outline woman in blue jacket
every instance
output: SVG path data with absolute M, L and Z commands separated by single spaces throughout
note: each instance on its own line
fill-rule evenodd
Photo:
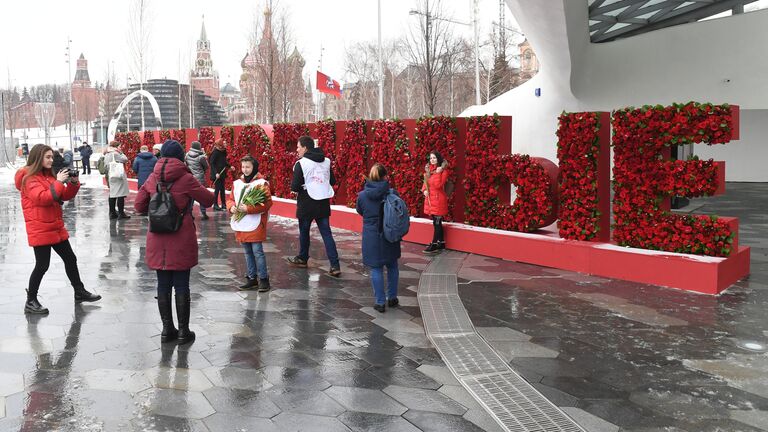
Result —
M 375 302 L 374 309 L 381 313 L 385 312 L 385 301 L 388 307 L 397 307 L 399 303 L 397 295 L 399 277 L 398 260 L 401 255 L 401 249 L 400 242 L 388 242 L 383 235 L 383 201 L 390 189 L 386 168 L 377 162 L 371 169 L 363 190 L 358 194 L 356 210 L 363 218 L 362 249 L 363 263 L 370 268 L 371 280 L 375 295 Z M 387 292 L 384 291 L 384 267 L 387 267 Z

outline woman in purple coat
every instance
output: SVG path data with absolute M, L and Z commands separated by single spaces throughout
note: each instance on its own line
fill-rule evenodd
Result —
M 161 336 L 161 343 L 178 339 L 179 344 L 191 343 L 195 338 L 195 333 L 189 330 L 190 302 L 190 269 L 198 264 L 198 249 L 196 229 L 191 212 L 191 205 L 194 200 L 206 207 L 212 206 L 215 196 L 204 187 L 193 176 L 184 162 L 185 153 L 178 141 L 168 140 L 161 147 L 161 158 L 156 164 L 153 172 L 138 192 L 135 202 L 135 210 L 141 213 L 148 212 L 150 198 L 156 194 L 158 182 L 172 183 L 170 191 L 177 208 L 184 213 L 182 225 L 175 233 L 156 233 L 148 231 L 146 244 L 145 261 L 148 267 L 157 271 L 158 283 L 158 307 L 163 325 Z M 175 289 L 175 301 L 178 323 L 178 330 L 174 327 L 171 304 L 171 288 Z

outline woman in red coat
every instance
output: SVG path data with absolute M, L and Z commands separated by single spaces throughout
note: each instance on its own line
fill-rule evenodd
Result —
M 33 247 L 36 261 L 29 282 L 25 307 L 25 313 L 36 314 L 48 314 L 48 309 L 42 306 L 37 299 L 38 290 L 43 277 L 49 267 L 52 248 L 64 261 L 66 273 L 74 289 L 74 297 L 76 302 L 100 300 L 101 296 L 92 294 L 85 289 L 80 277 L 76 257 L 68 240 L 70 236 L 64 226 L 62 214 L 62 202 L 75 198 L 80 186 L 77 176 L 69 178 L 69 170 L 63 169 L 54 176 L 51 169 L 53 162 L 53 151 L 51 147 L 40 144 L 33 147 L 28 156 L 27 165 L 15 173 L 15 184 L 21 195 L 22 205 L 29 245 Z
M 178 339 L 179 344 L 191 343 L 195 338 L 195 333 L 189 330 L 190 302 L 190 290 L 189 285 L 190 271 L 198 262 L 198 249 L 196 228 L 191 212 L 192 202 L 197 201 L 203 207 L 213 206 L 214 195 L 203 186 L 191 173 L 184 161 L 185 153 L 180 144 L 174 140 L 167 140 L 161 148 L 161 158 L 157 162 L 153 171 L 139 190 L 134 205 L 136 211 L 140 213 L 148 213 L 150 198 L 157 193 L 158 183 L 172 183 L 169 189 L 177 208 L 184 213 L 182 225 L 177 231 L 169 233 L 155 233 L 148 230 L 145 255 L 145 261 L 148 267 L 157 271 L 158 283 L 158 307 L 163 325 L 161 336 L 161 343 Z M 178 330 L 174 327 L 171 304 L 172 287 L 175 291 L 175 301 L 178 323 Z
M 438 253 L 445 248 L 444 234 L 442 223 L 443 219 L 448 212 L 448 199 L 445 189 L 445 185 L 450 174 L 447 168 L 447 163 L 438 151 L 432 151 L 429 155 L 429 162 L 425 167 L 424 181 L 422 190 L 425 197 L 424 204 L 424 213 L 432 217 L 434 230 L 432 241 L 423 252 L 426 254 L 433 254 Z

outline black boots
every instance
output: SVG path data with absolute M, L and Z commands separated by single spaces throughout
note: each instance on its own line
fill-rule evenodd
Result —
M 247 290 L 251 290 L 256 288 L 260 285 L 257 278 L 250 279 L 252 278 L 246 278 L 246 283 L 238 287 L 240 291 L 241 290 L 245 291 Z
M 120 213 L 119 211 L 117 218 L 122 220 L 123 219 L 130 219 L 131 217 L 123 211 L 121 211 Z
M 25 304 L 24 311 L 27 314 L 48 314 L 49 310 L 41 305 L 37 299 L 37 295 L 30 295 L 27 290 L 27 300 Z
M 159 294 L 157 298 L 158 307 L 163 327 L 161 335 L 161 342 L 164 343 L 176 340 L 179 332 L 174 325 L 171 301 L 172 293 L 168 292 L 167 294 Z
M 396 296 L 395 298 L 391 298 L 387 300 L 387 306 L 390 307 L 390 308 L 399 306 L 399 300 Z
M 113 211 L 110 211 L 109 218 L 112 220 L 118 219 L 118 213 Z
M 94 294 L 86 290 L 83 285 L 79 285 L 74 287 L 74 296 L 75 302 L 92 302 L 100 300 L 102 298 L 100 295 Z
M 190 294 L 188 293 L 182 294 L 176 293 L 175 298 L 176 309 L 178 321 L 178 343 L 181 345 L 193 342 L 195 339 L 195 333 L 189 330 L 190 304 Z

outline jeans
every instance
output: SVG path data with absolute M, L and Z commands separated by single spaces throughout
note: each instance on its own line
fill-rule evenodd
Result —
M 383 305 L 387 299 L 393 299 L 397 297 L 399 275 L 398 260 L 394 260 L 381 267 L 370 267 L 371 282 L 374 292 L 376 304 Z M 384 267 L 387 267 L 387 292 L 386 297 L 384 290 Z
M 30 298 L 37 295 L 42 278 L 49 268 L 50 263 L 51 249 L 53 249 L 62 259 L 65 265 L 65 272 L 73 287 L 78 288 L 82 288 L 83 284 L 80 278 L 79 271 L 77 265 L 77 259 L 68 240 L 53 245 L 37 246 L 33 247 L 35 256 L 35 266 L 30 276 L 28 290 Z
M 175 288 L 176 294 L 190 294 L 190 270 L 157 270 L 157 291 L 159 295 L 169 294 L 172 288 Z
M 315 221 L 322 237 L 328 259 L 332 268 L 338 268 L 340 267 L 337 249 L 332 234 L 329 222 L 329 218 L 320 218 L 318 219 L 299 219 L 300 241 L 300 251 L 298 257 L 306 261 L 309 259 L 309 255 L 310 237 L 309 233 L 311 226 L 313 220 Z
M 248 272 L 248 277 L 255 280 L 258 275 L 259 280 L 268 278 L 268 275 L 266 259 L 263 248 L 262 242 L 253 242 L 251 243 L 243 243 L 242 245 L 245 251 L 245 255 Z
M 83 174 L 91 174 L 91 168 L 89 158 L 82 158 L 83 172 Z
M 434 230 L 432 243 L 443 242 L 444 240 L 444 234 L 442 222 L 444 216 L 432 216 Z

